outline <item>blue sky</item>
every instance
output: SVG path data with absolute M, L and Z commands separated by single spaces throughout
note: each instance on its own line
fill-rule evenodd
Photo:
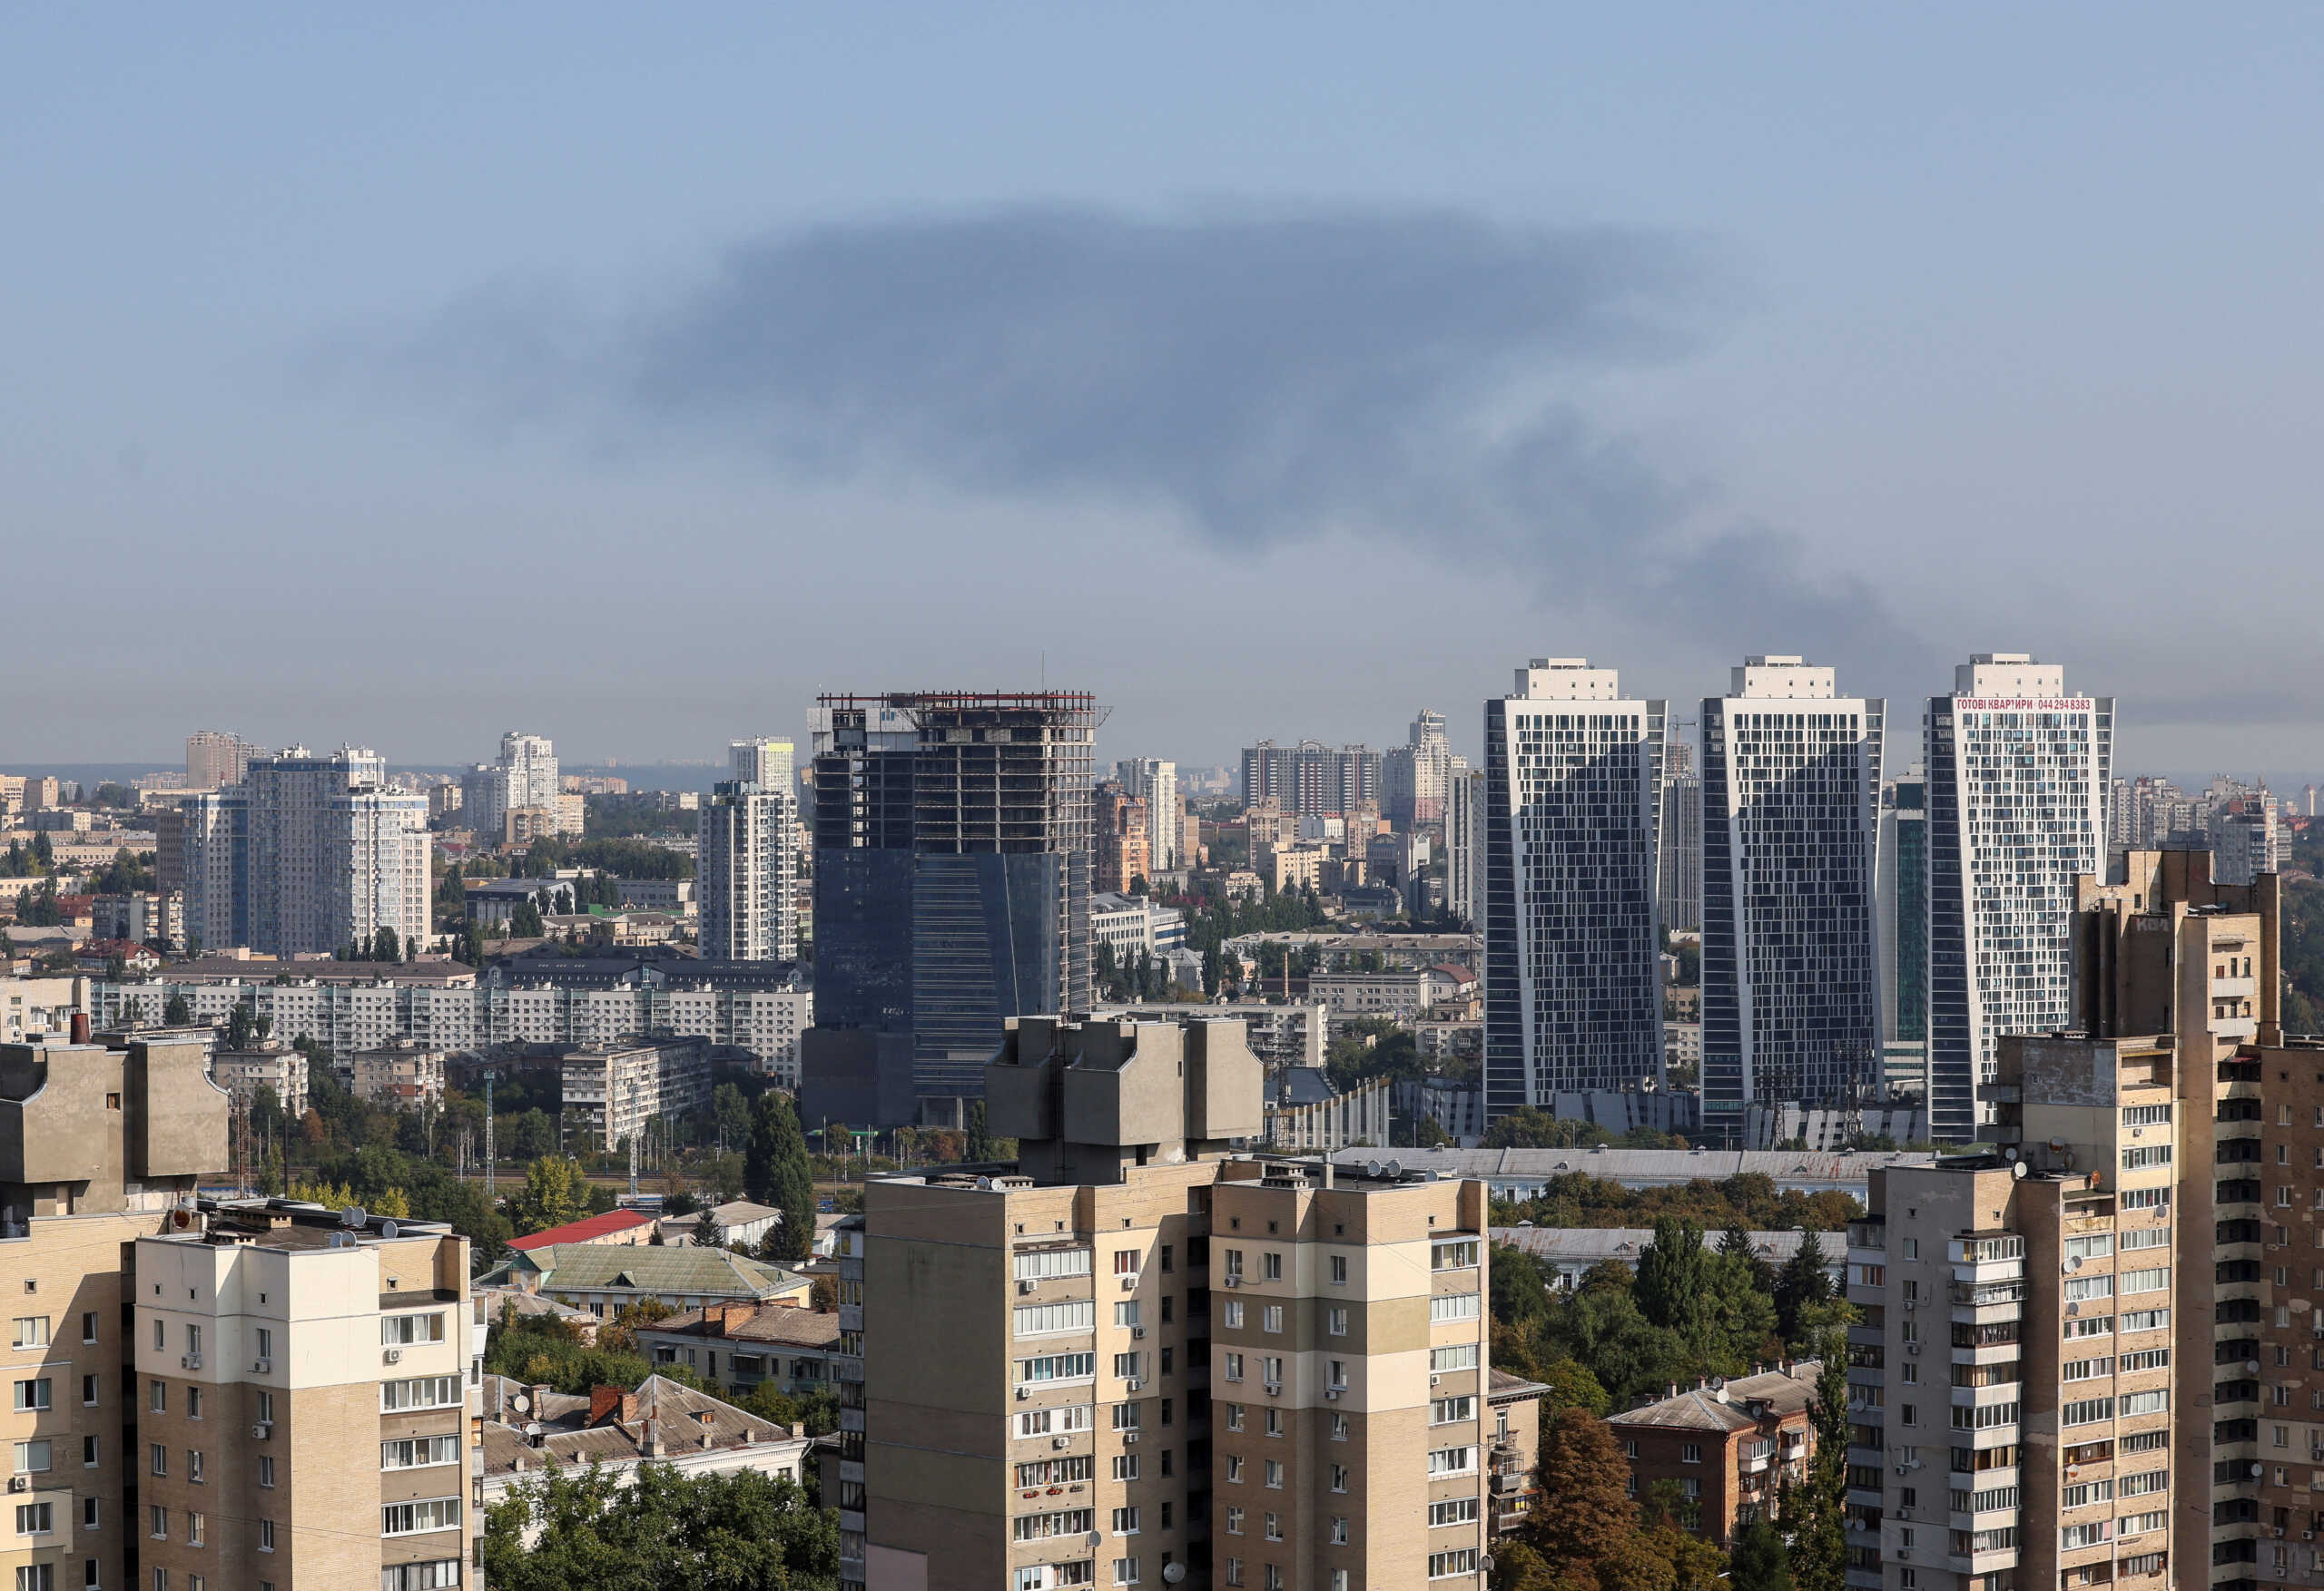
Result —
M 2122 699 L 2127 761 L 2174 768 L 2320 769 L 2313 473 L 2319 425 L 2318 15 L 2290 8 L 915 7 L 803 10 L 556 8 L 21 10 L 0 26 L 0 506 L 13 596 L 0 761 L 164 758 L 199 724 L 274 741 L 361 739 L 413 763 L 481 756 L 511 723 L 553 734 L 569 757 L 704 756 L 740 733 L 795 732 L 815 690 L 1087 683 L 1117 706 L 1102 751 L 1216 761 L 1257 734 L 1393 741 L 1423 703 L 1473 742 L 1478 703 L 1529 653 L 1589 653 L 1652 694 L 1715 692 L 1743 651 L 1805 651 L 1868 693 L 1925 694 L 1971 650 L 2031 650 Z

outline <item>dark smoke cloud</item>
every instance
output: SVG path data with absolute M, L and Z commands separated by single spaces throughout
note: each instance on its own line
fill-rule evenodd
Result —
M 963 217 L 881 220 L 791 231 L 732 250 L 704 279 L 651 309 L 600 318 L 542 309 L 542 296 L 497 291 L 455 308 L 408 354 L 441 379 L 448 368 L 511 422 L 576 398 L 608 405 L 618 426 L 737 440 L 801 476 L 844 479 L 894 474 L 1009 495 L 1088 494 L 1177 511 L 1199 535 L 1242 548 L 1336 531 L 1377 538 L 1433 566 L 1537 585 L 1556 604 L 1605 605 L 1628 620 L 1677 621 L 1717 646 L 1893 655 L 1904 638 L 1867 588 L 1808 573 L 1794 540 L 1773 528 L 1724 517 L 1714 494 L 1590 417 L 1592 384 L 1613 373 L 1682 361 L 1703 347 L 1736 296 L 1718 260 L 1694 240 L 1634 230 L 1495 226 L 1443 212 L 1214 214 L 1158 221 L 1055 207 Z

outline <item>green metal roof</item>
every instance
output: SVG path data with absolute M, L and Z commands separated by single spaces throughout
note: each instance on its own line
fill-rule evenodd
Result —
M 542 1272 L 537 1290 L 543 1293 L 628 1290 L 645 1293 L 765 1298 L 808 1286 L 806 1277 L 723 1250 L 684 1245 L 562 1244 L 525 1256 Z

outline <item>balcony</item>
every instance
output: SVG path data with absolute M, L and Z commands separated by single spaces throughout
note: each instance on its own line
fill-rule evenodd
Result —
M 2022 1381 L 2012 1380 L 1983 1386 L 1953 1386 L 1948 1389 L 1950 1405 L 1956 1408 L 1967 1408 L 1984 1405 L 2021 1401 Z
M 1741 1449 L 1738 1466 L 1738 1473 L 1747 1476 L 1761 1474 L 1768 1470 L 1774 1462 L 1775 1451 L 1773 1443 L 1764 1440 L 1748 1444 Z

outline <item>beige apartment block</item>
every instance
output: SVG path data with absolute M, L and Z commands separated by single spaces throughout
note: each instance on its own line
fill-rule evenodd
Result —
M 1347 1590 L 1413 1585 L 1475 1586 L 1484 1541 L 1486 1270 L 1482 1184 L 1242 1154 L 1262 1130 L 1262 1072 L 1236 1022 L 1150 1023 L 1015 1020 L 985 1078 L 990 1129 L 1021 1140 L 1018 1167 L 873 1180 L 863 1214 L 864 1583 L 873 1590 L 1187 1585 Z
M 138 1504 L 132 1524 L 145 1568 L 140 1591 L 412 1591 L 462 1584 L 476 1529 L 470 1431 L 483 1342 L 470 1331 L 467 1241 L 437 1223 L 391 1222 L 278 1200 L 222 1205 L 137 1243 L 133 1282 Z
M 125 1435 L 135 1425 L 126 1373 L 132 1352 L 123 1327 L 126 1259 L 137 1242 L 181 1219 L 200 1176 L 225 1164 L 227 1096 L 206 1080 L 200 1044 L 124 1042 L 117 1046 L 84 1043 L 0 1046 L 0 1262 L 9 1268 L 8 1396 L 0 1405 L 8 1458 L 9 1511 L 0 1517 L 0 1587 L 124 1587 L 139 1565 L 128 1525 L 139 1488 Z
M 1904 1591 L 2190 1586 L 2247 1591 L 2260 1584 L 2262 1478 L 2282 1457 L 2260 1441 L 2265 1407 L 2290 1404 L 2290 1349 L 2269 1344 L 2278 1372 L 2261 1364 L 2265 1321 L 2290 1321 L 2294 1268 L 2261 1262 L 2290 1242 L 2294 1210 L 2316 1203 L 2273 1165 L 2261 1135 L 2270 1066 L 2292 1076 L 2278 1019 L 2277 879 L 2216 886 L 2205 853 L 2132 851 L 2114 884 L 2082 878 L 2073 927 L 2074 1029 L 2000 1037 L 1995 1077 L 1981 1093 L 1994 1110 L 1995 1151 L 1873 1173 L 1869 1218 L 1850 1230 L 1849 1295 L 1865 1311 L 1850 1341 L 1849 1585 Z

